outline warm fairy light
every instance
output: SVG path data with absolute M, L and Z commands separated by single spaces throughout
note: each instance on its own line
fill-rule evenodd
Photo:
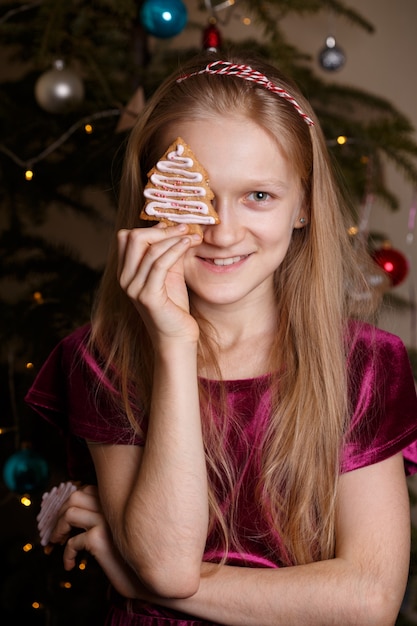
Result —
M 91 134 L 93 131 L 93 126 L 90 124 L 85 124 L 84 129 L 87 134 Z
M 22 549 L 23 549 L 24 552 L 30 552 L 33 548 L 33 544 L 29 543 L 28 543 L 24 545 Z
M 83 571 L 86 570 L 87 566 L 87 562 L 84 558 L 83 560 L 81 560 L 78 566 L 79 569 Z
M 71 582 L 67 581 L 62 581 L 60 584 L 60 586 L 61 588 L 70 589 L 72 588 L 72 586 Z
M 16 428 L 15 426 L 11 427 L 9 426 L 5 427 L 1 427 L 0 425 L 0 435 L 3 435 L 12 432 L 16 430 Z
M 25 494 L 21 496 L 20 501 L 23 506 L 28 507 L 32 505 L 32 502 L 30 496 L 26 494 Z
M 341 135 L 337 137 L 337 140 L 336 140 L 339 145 L 344 145 L 347 141 L 347 137 L 342 135 Z
M 249 17 L 245 17 L 242 19 L 242 23 L 247 26 L 249 26 L 251 23 L 251 19 Z
M 40 602 L 36 601 L 34 601 L 31 605 L 33 609 L 34 609 L 38 610 L 43 608 L 43 606 Z
M 33 363 L 31 362 L 27 362 L 25 367 L 29 370 L 34 368 L 35 367 Z
M 358 230 L 359 230 L 357 226 L 353 226 L 348 229 L 348 233 L 350 236 L 354 236 L 358 234 Z
M 25 178 L 27 181 L 31 181 L 33 179 L 34 173 L 32 170 L 29 169 L 25 171 Z
M 32 296 L 33 299 L 36 303 L 41 304 L 43 303 L 43 297 L 41 292 L 37 291 L 33 293 Z

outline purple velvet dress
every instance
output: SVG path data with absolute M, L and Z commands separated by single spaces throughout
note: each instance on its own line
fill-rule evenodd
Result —
M 406 473 L 410 475 L 417 472 L 417 400 L 415 386 L 407 353 L 402 341 L 396 336 L 363 324 L 355 324 L 359 330 L 351 349 L 350 364 L 351 398 L 353 409 L 350 433 L 343 450 L 341 472 L 346 472 L 376 463 L 402 451 Z M 144 444 L 137 437 L 132 440 L 132 432 L 127 422 L 122 423 L 112 415 L 104 397 L 97 397 L 92 394 L 96 365 L 83 347 L 90 328 L 87 324 L 60 342 L 43 366 L 26 396 L 26 401 L 43 417 L 60 429 L 66 438 L 68 449 L 68 471 L 71 478 L 84 481 L 91 480 L 92 465 L 84 440 L 115 444 Z M 230 432 L 230 442 L 239 476 L 239 518 L 243 551 L 231 551 L 228 556 L 228 563 L 256 567 L 281 567 L 279 536 L 275 540 L 276 558 L 271 559 L 271 536 L 265 546 L 260 537 L 267 536 L 265 524 L 254 501 L 254 488 L 259 471 L 259 461 L 256 452 L 269 417 L 269 376 L 265 375 L 254 379 L 226 381 L 227 401 L 239 417 L 240 428 L 239 437 Z M 109 626 L 217 626 L 188 615 L 135 601 L 132 605 L 133 612 L 127 612 L 124 599 L 114 593 L 107 622 Z M 218 561 L 222 555 L 216 549 L 215 533 L 207 540 L 205 561 Z M 204 385 L 210 386 L 211 393 L 219 392 L 219 385 L 215 381 L 201 380 Z M 137 409 L 137 419 L 143 423 L 146 431 L 146 417 Z

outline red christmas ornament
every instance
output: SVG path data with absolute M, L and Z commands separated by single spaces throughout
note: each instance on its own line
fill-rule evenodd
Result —
M 409 264 L 407 259 L 403 253 L 391 247 L 386 247 L 373 251 L 372 257 L 377 264 L 381 267 L 390 279 L 392 286 L 399 285 L 407 277 L 409 270 Z
M 210 22 L 208 26 L 203 30 L 203 34 L 202 43 L 204 49 L 217 51 L 221 46 L 222 41 L 221 38 L 221 34 L 215 23 L 216 22 Z

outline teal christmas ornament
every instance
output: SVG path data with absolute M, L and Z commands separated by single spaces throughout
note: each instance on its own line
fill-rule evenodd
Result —
M 46 485 L 49 473 L 48 462 L 39 454 L 30 449 L 21 449 L 10 456 L 4 464 L 3 473 L 4 481 L 8 489 L 19 494 L 35 492 L 43 489 Z
M 145 0 L 140 11 L 140 17 L 142 25 L 148 33 L 158 38 L 169 38 L 181 33 L 187 22 L 188 14 L 185 4 L 180 0 Z

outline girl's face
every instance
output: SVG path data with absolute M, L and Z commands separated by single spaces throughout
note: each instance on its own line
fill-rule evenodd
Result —
M 274 272 L 281 263 L 289 247 L 293 229 L 302 227 L 300 217 L 307 217 L 303 209 L 303 200 L 300 181 L 274 141 L 259 125 L 245 118 L 212 116 L 203 121 L 186 122 L 170 127 L 167 145 L 179 135 L 184 139 L 208 173 L 210 185 L 215 195 L 213 204 L 220 218 L 221 224 L 203 227 L 204 239 L 200 245 L 188 251 L 184 260 L 185 278 L 192 297 L 201 309 L 206 305 L 245 305 L 265 297 L 272 302 Z

